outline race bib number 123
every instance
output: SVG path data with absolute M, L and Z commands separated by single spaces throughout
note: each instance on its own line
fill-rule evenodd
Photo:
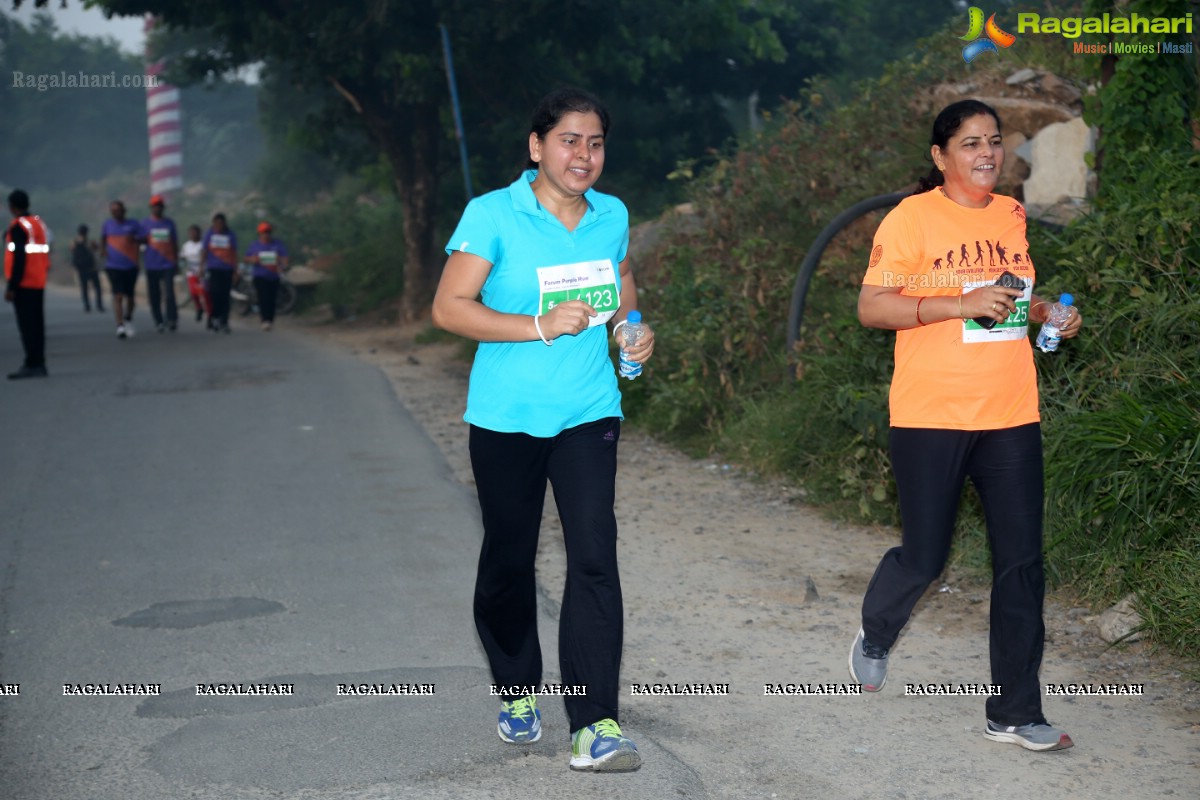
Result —
M 560 303 L 572 300 L 581 300 L 592 306 L 598 314 L 589 321 L 589 328 L 606 324 L 618 310 L 620 303 L 614 268 L 610 259 L 539 268 L 537 272 L 540 287 L 539 312 L 544 315 Z

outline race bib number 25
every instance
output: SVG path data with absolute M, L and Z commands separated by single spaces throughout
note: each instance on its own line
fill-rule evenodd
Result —
M 538 268 L 537 272 L 540 287 L 539 312 L 545 314 L 560 303 L 580 299 L 592 306 L 598 314 L 589 321 L 589 328 L 606 324 L 618 310 L 620 303 L 614 267 L 610 259 Z

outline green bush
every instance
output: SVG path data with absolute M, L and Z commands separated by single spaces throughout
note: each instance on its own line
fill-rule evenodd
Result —
M 1086 326 L 1080 338 L 1065 346 L 1059 358 L 1040 359 L 1047 452 L 1047 556 L 1052 575 L 1072 582 L 1094 601 L 1110 601 L 1132 590 L 1160 640 L 1192 655 L 1200 645 L 1200 562 L 1195 555 L 1200 533 L 1200 271 L 1196 209 L 1200 207 L 1200 153 L 1168 152 L 1131 152 L 1123 157 L 1138 160 L 1140 178 L 1121 190 L 1109 189 L 1109 201 L 1048 245 L 1054 266 L 1046 270 L 1051 285 L 1080 295 Z
M 691 185 L 698 224 L 677 227 L 640 276 L 644 289 L 639 303 L 661 337 L 649 380 L 629 391 L 630 408 L 640 422 L 697 449 L 719 448 L 759 469 L 782 471 L 800 479 L 818 501 L 839 503 L 857 520 L 894 522 L 894 492 L 886 459 L 887 389 L 891 371 L 893 334 L 865 329 L 856 321 L 856 300 L 871 238 L 882 214 L 875 214 L 846 229 L 827 250 L 811 286 L 796 352 L 787 355 L 785 325 L 797 270 L 809 246 L 834 215 L 861 199 L 903 189 L 928 171 L 928 88 L 943 81 L 961 81 L 991 69 L 1002 75 L 1024 66 L 1066 67 L 1064 49 L 1034 42 L 983 68 L 963 64 L 960 40 L 946 31 L 919 44 L 919 56 L 892 64 L 882 77 L 857 85 L 843 98 L 826 82 L 816 81 L 770 123 L 769 130 L 715 164 Z
M 660 336 L 649 379 L 629 388 L 629 410 L 634 420 L 695 450 L 719 450 L 758 471 L 788 475 L 804 484 L 810 498 L 850 520 L 897 524 L 895 490 L 887 455 L 887 394 L 892 366 L 892 333 L 863 329 L 854 310 L 876 215 L 849 228 L 829 248 L 811 286 L 796 352 L 785 354 L 785 326 L 794 276 L 808 246 L 833 215 L 866 197 L 898 190 L 926 171 L 928 111 L 917 102 L 936 82 L 964 80 L 964 66 L 952 36 L 925 41 L 921 58 L 899 62 L 845 103 L 830 101 L 825 84 L 815 83 L 758 138 L 712 165 L 691 187 L 698 224 L 675 226 L 641 274 L 640 306 Z M 1101 604 L 1133 590 L 1156 640 L 1187 656 L 1200 649 L 1200 401 L 1199 237 L 1200 157 L 1146 144 L 1132 151 L 1108 150 L 1104 164 L 1126 179 L 1108 187 L 1096 213 L 1057 233 L 1030 226 L 1031 250 L 1038 254 L 1040 295 L 1074 292 L 1088 325 L 1053 357 L 1038 353 L 1047 469 L 1047 560 L 1050 578 Z M 954 558 L 970 568 L 983 567 L 989 556 L 976 493 L 966 488 Z M 1029 39 L 1006 55 L 1005 70 L 1042 65 L 1071 80 L 1090 65 Z
M 371 192 L 357 179 L 340 186 L 327 206 L 302 218 L 304 248 L 313 255 L 327 256 L 332 259 L 331 279 L 319 285 L 317 300 L 329 304 L 337 316 L 342 317 L 384 308 L 395 302 L 403 290 L 404 243 L 401 234 L 403 215 L 399 201 L 392 192 Z

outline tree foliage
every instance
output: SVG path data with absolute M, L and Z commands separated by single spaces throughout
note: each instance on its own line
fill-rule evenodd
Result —
M 290 81 L 321 96 L 326 111 L 309 114 L 326 145 L 329 131 L 355 121 L 390 165 L 404 210 L 406 309 L 411 316 L 422 310 L 443 257 L 435 239 L 440 184 L 448 167 L 449 119 L 438 26 L 445 23 L 454 42 L 475 172 L 482 187 L 493 188 L 510 180 L 523 157 L 526 116 L 538 97 L 561 83 L 576 83 L 599 93 L 614 110 L 616 123 L 605 189 L 635 195 L 631 204 L 648 210 L 671 196 L 660 186 L 679 160 L 722 146 L 737 128 L 731 122 L 757 93 L 767 106 L 796 91 L 812 74 L 845 66 L 852 57 L 840 18 L 854 24 L 878 19 L 865 0 L 838 5 L 829 0 L 800 4 L 776 0 L 679 0 L 671 2 L 577 0 L 567 4 L 535 0 L 498 0 L 485 4 L 463 0 L 357 1 L 333 4 L 308 0 L 246 4 L 223 0 L 196 0 L 185 4 L 156 0 L 100 0 L 99 5 L 114 14 L 157 13 L 171 26 L 208 32 L 214 46 L 194 49 L 184 60 L 194 76 L 257 60 L 287 71 Z
M 1105 80 L 1101 91 L 1087 103 L 1087 120 L 1101 130 L 1099 165 L 1101 193 L 1137 177 L 1153 161 L 1160 150 L 1179 151 L 1189 148 L 1193 135 L 1190 123 L 1200 112 L 1200 97 L 1197 93 L 1197 59 L 1182 54 L 1149 56 L 1137 55 L 1115 56 L 1105 56 Z M 1197 4 L 1188 0 L 1133 0 L 1119 3 L 1115 0 L 1086 0 L 1087 14 L 1137 14 L 1145 18 L 1186 16 Z M 1165 37 L 1161 34 L 1141 34 L 1121 37 L 1128 41 L 1154 45 Z M 1105 159 L 1106 152 L 1118 157 Z
M 898 523 L 894 479 L 887 453 L 887 394 L 892 368 L 892 333 L 862 327 L 854 308 L 877 217 L 861 220 L 837 238 L 817 271 L 794 360 L 795 381 L 786 368 L 784 323 L 796 267 L 817 233 L 834 214 L 866 196 L 897 190 L 927 170 L 930 87 L 989 69 L 997 81 L 1020 67 L 1050 69 L 1084 89 L 1093 65 L 1069 54 L 1058 38 L 1024 41 L 999 60 L 964 67 L 957 38 L 943 33 L 922 43 L 921 57 L 895 63 L 879 78 L 860 84 L 851 103 L 828 107 L 829 86 L 819 81 L 766 132 L 725 157 L 693 184 L 696 222 L 664 234 L 652 269 L 642 269 L 640 308 L 659 333 L 654 360 L 626 394 L 629 417 L 695 449 L 717 449 L 759 471 L 786 474 L 801 481 L 809 497 L 856 521 Z M 1145 107 L 1189 107 L 1196 95 L 1150 72 L 1147 82 L 1121 90 L 1138 92 L 1135 107 L 1113 110 L 1101 179 L 1108 187 L 1089 215 L 1055 235 L 1034 224 L 1028 229 L 1043 297 L 1073 291 L 1086 321 L 1083 333 L 1051 357 L 1037 352 L 1047 475 L 1046 553 L 1049 576 L 1100 604 L 1134 591 L 1155 640 L 1190 658 L 1200 645 L 1200 483 L 1196 480 L 1200 443 L 1200 252 L 1196 211 L 1200 206 L 1200 158 L 1179 115 L 1123 130 L 1116 121 L 1144 116 Z M 987 561 L 982 512 L 972 491 L 964 495 L 956 553 L 960 564 Z
M 80 88 L 11 88 L 5 93 L 0 135 L 6 145 L 0 152 L 0 173 L 7 182 L 33 191 L 63 189 L 103 178 L 113 172 L 136 172 L 148 169 L 145 88 L 119 87 L 102 89 Z M 183 89 L 184 159 L 186 174 L 211 182 L 244 183 L 263 151 L 263 137 L 258 126 L 255 89 L 239 84 L 224 83 L 212 86 L 196 86 Z M 63 34 L 49 14 L 37 14 L 29 26 L 0 15 L 0 64 L 6 75 L 57 77 L 86 75 L 141 78 L 146 69 L 141 58 L 122 52 L 115 41 Z
M 113 167 L 144 164 L 148 156 L 144 122 L 145 92 L 139 89 L 113 89 L 107 90 L 14 88 L 5 91 L 3 112 L 0 116 L 0 136 L 5 144 L 0 153 L 0 173 L 7 182 L 31 189 L 44 187 L 59 188 L 101 176 Z M 63 36 L 48 15 L 36 15 L 29 27 L 14 19 L 0 15 L 0 62 L 4 75 L 41 76 L 76 75 L 140 75 L 144 70 L 136 59 L 121 52 L 114 41 Z M 143 119 L 140 139 L 128 135 L 130 117 Z M 66 153 L 82 152 L 89 155 L 81 169 L 80 160 L 65 158 Z
M 453 43 L 476 184 L 481 191 L 507 184 L 523 161 L 527 116 L 540 95 L 569 82 L 596 91 L 613 110 L 614 126 L 607 172 L 601 188 L 625 197 L 635 212 L 653 213 L 678 197 L 678 186 L 664 180 L 682 161 L 720 152 L 735 134 L 755 124 L 757 109 L 768 109 L 797 94 L 816 73 L 861 75 L 945 18 L 954 8 L 949 0 L 931 4 L 907 0 L 882 8 L 869 0 L 673 0 L 574 0 L 568 4 L 543 0 L 406 0 L 354 0 L 335 4 L 311 0 L 236 2 L 232 0 L 97 0 L 95 5 L 117 16 L 152 13 L 162 17 L 172 35 L 160 38 L 173 57 L 176 73 L 198 80 L 253 61 L 265 64 L 266 86 L 305 120 L 274 126 L 274 139 L 316 146 L 330 161 L 357 166 L 379 160 L 361 155 L 366 142 L 387 164 L 404 212 L 406 310 L 411 317 L 423 309 L 443 258 L 437 238 L 438 210 L 445 179 L 455 166 L 439 25 L 446 25 Z
M 113 15 L 156 14 L 171 28 L 208 34 L 207 42 L 181 55 L 181 67 L 196 77 L 259 61 L 287 65 L 293 82 L 302 87 L 332 89 L 392 168 L 395 188 L 404 208 L 405 274 L 405 312 L 415 317 L 428 303 L 441 259 L 434 240 L 439 174 L 439 151 L 445 134 L 441 121 L 445 80 L 441 70 L 437 32 L 438 4 L 430 0 L 403 3 L 369 0 L 333 4 L 311 0 L 247 3 L 228 0 L 196 0 L 184 4 L 161 0 L 103 0 L 98 4 Z

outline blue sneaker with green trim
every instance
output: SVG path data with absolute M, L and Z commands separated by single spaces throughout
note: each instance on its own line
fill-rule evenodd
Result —
M 623 735 L 616 721 L 607 718 L 572 733 L 572 754 L 569 768 L 577 770 L 608 771 L 630 771 L 638 769 L 641 764 L 641 758 L 636 746 L 631 740 Z
M 536 705 L 536 696 L 529 695 L 510 702 L 503 702 L 498 723 L 498 733 L 501 739 L 508 743 L 529 744 L 539 741 L 541 734 L 541 717 Z

